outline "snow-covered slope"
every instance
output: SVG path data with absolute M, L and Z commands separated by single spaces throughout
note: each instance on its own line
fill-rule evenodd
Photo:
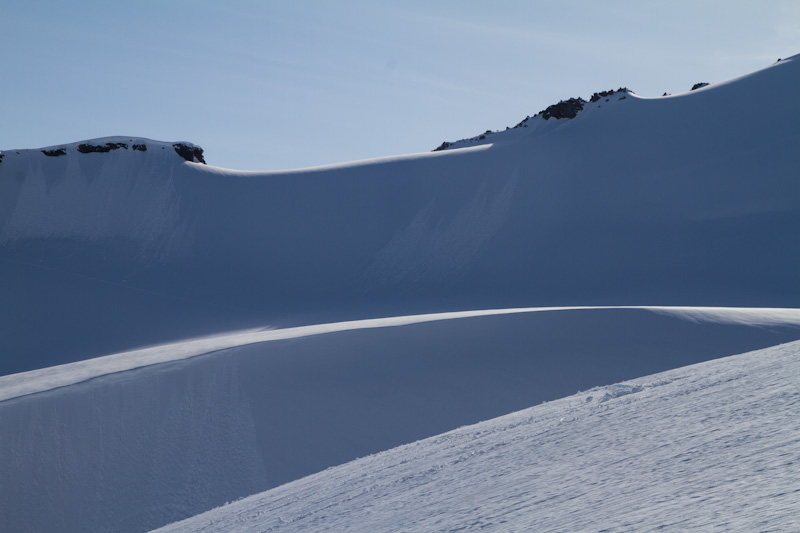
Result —
M 674 370 L 592 390 L 342 465 L 163 528 L 159 532 L 220 531 L 455 531 L 468 530 L 517 531 L 796 531 L 800 496 L 797 473 L 800 436 L 800 398 L 796 378 L 800 371 L 800 343 L 794 343 Z
M 2 530 L 135 531 L 160 526 L 354 459 L 600 385 L 800 338 L 800 310 L 650 308 L 606 309 L 517 310 L 456 315 L 412 317 L 244 333 L 155 348 L 0 378 L 0 514 Z
M 497 142 L 476 147 L 286 172 L 235 172 L 184 160 L 169 143 L 143 152 L 130 149 L 83 153 L 66 144 L 64 156 L 48 156 L 40 151 L 6 150 L 0 166 L 0 275 L 3 304 L 0 308 L 1 375 L 152 344 L 272 323 L 283 326 L 444 311 L 531 306 L 596 305 L 679 305 L 781 307 L 800 306 L 800 248 L 795 244 L 800 228 L 800 103 L 795 94 L 800 81 L 800 62 L 794 57 L 742 78 L 671 97 L 646 99 L 628 93 L 626 100 L 593 103 L 572 119 L 549 119 L 541 127 L 521 128 L 497 136 Z M 127 144 L 154 143 L 130 138 Z
M 0 163 L 0 530 L 135 531 L 157 527 L 351 460 L 601 385 L 798 339 L 800 296 L 800 99 L 800 59 L 796 56 L 750 75 L 671 97 L 648 99 L 628 93 L 587 105 L 572 119 L 538 117 L 513 130 L 479 139 L 471 147 L 285 172 L 242 172 L 207 166 L 199 146 L 114 136 L 35 150 L 3 150 Z M 637 434 L 646 446 L 650 429 L 663 445 L 667 435 L 644 412 L 622 410 L 631 425 L 603 409 L 629 401 L 614 395 L 643 389 L 624 398 L 650 398 L 650 388 L 609 388 L 538 409 L 588 424 L 543 444 L 542 457 L 562 452 L 571 464 L 583 457 L 601 495 L 588 494 L 589 505 L 604 497 L 603 485 L 648 493 L 641 480 L 627 486 L 613 471 Z M 718 388 L 680 388 L 696 382 L 689 369 L 656 391 L 673 391 L 649 406 L 662 406 L 677 443 L 634 458 L 654 479 L 679 480 L 672 459 L 684 436 L 690 444 L 731 434 L 722 417 L 748 414 L 722 377 Z M 422 529 L 439 527 L 425 517 L 448 506 L 443 525 L 455 523 L 461 502 L 432 498 L 428 487 L 449 498 L 423 468 L 429 443 L 401 450 L 398 466 L 372 477 L 409 471 L 409 479 L 432 480 L 430 486 L 388 482 L 412 502 L 431 501 L 416 516 Z M 497 526 L 503 518 L 525 525 L 512 506 L 556 494 L 553 502 L 568 508 L 547 470 L 560 471 L 559 461 L 547 459 L 528 472 L 549 482 L 531 490 L 498 484 L 499 517 L 463 512 Z M 347 525 L 320 519 L 313 496 L 305 508 L 287 507 L 295 518 L 309 512 L 310 527 Z M 517 440 L 493 428 L 490 448 L 465 443 L 488 456 Z M 494 472 L 514 472 L 521 450 L 495 457 Z M 756 447 L 733 441 L 743 463 L 757 469 Z M 739 385 L 763 384 L 766 396 L 787 383 L 760 375 Z M 595 468 L 586 436 L 596 435 L 603 449 Z M 777 393 L 762 398 L 781 409 L 797 407 Z M 352 496 L 325 488 L 342 511 Z M 566 513 L 579 525 L 589 507 Z M 478 487 L 469 470 L 450 470 Z M 704 407 L 721 417 L 700 419 Z M 791 492 L 774 494 L 780 507 Z M 747 419 L 747 432 L 764 418 Z M 715 380 L 714 370 L 697 379 Z

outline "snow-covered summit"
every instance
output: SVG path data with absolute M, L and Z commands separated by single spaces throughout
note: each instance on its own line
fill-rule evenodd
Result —
M 513 127 L 508 127 L 503 131 L 486 130 L 483 134 L 453 142 L 446 141 L 432 151 L 440 151 L 461 148 L 494 142 L 498 140 L 508 140 L 522 135 L 513 131 L 522 128 L 532 128 L 531 133 L 535 131 L 539 134 L 546 126 L 546 121 L 552 119 L 556 121 L 564 119 L 574 119 L 585 109 L 594 107 L 598 108 L 602 106 L 601 100 L 607 103 L 612 101 L 619 102 L 625 99 L 634 92 L 625 87 L 595 92 L 588 101 L 580 97 L 560 101 L 533 115 L 525 118 Z
M 0 167 L 0 244 L 6 252 L 4 258 L 64 270 L 66 265 L 62 262 L 48 259 L 54 252 L 63 259 L 70 256 L 78 260 L 87 248 L 102 250 L 101 255 L 119 262 L 142 265 L 163 262 L 181 252 L 187 244 L 180 232 L 182 226 L 175 180 L 187 172 L 182 167 L 204 162 L 202 148 L 189 142 L 165 142 L 135 137 L 114 136 L 87 140 L 35 149 L 14 149 L 4 151 Z M 39 243 L 62 242 L 60 247 L 45 246 L 34 257 L 15 254 Z M 91 275 L 87 268 L 65 268 L 75 274 Z M 84 263 L 96 264 L 94 258 Z
M 628 99 L 651 100 L 637 95 L 631 90 L 625 87 L 619 89 L 596 92 L 587 101 L 580 97 L 560 101 L 533 115 L 527 117 L 513 127 L 507 127 L 503 130 L 486 130 L 484 133 L 456 141 L 445 141 L 433 151 L 439 151 L 525 139 L 531 139 L 551 131 L 558 126 L 564 126 L 563 122 L 573 119 L 582 118 L 590 112 L 595 112 L 604 107 L 608 110 Z M 688 96 L 692 92 L 702 89 L 713 90 L 717 87 L 725 84 L 710 84 L 706 82 L 699 82 L 683 93 L 672 95 L 665 93 L 662 97 Z M 785 59 L 780 59 L 768 69 L 794 62 L 799 56 L 795 55 Z M 759 77 L 761 71 L 730 81 L 737 81 L 754 76 Z M 546 122 L 552 118 L 556 119 L 555 124 Z M 516 131 L 522 128 L 531 128 L 526 131 Z M 798 69 L 796 64 L 793 68 Z M 791 75 L 786 71 L 787 76 Z
M 191 162 L 205 163 L 203 156 L 203 149 L 195 144 L 183 141 L 173 142 L 166 142 L 138 137 L 118 136 L 109 136 L 70 143 L 50 146 L 37 149 L 13 149 L 0 151 L 0 164 L 6 156 L 20 156 L 28 158 L 40 153 L 48 157 L 76 156 L 75 154 L 107 153 L 117 150 L 136 152 L 144 152 L 156 150 L 168 150 L 177 154 L 185 160 Z

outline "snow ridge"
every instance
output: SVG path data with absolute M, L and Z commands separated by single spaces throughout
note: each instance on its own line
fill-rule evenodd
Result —
M 543 125 L 541 121 L 547 121 L 551 119 L 573 119 L 590 103 L 594 104 L 602 99 L 609 103 L 612 97 L 617 102 L 627 99 L 629 94 L 635 94 L 631 90 L 625 87 L 620 87 L 619 89 L 596 92 L 591 96 L 588 102 L 582 98 L 571 98 L 552 105 L 532 116 L 528 116 L 512 128 L 506 127 L 506 132 L 513 129 L 533 127 L 538 130 Z M 471 146 L 482 141 L 489 141 L 487 136 L 504 132 L 487 130 L 483 134 L 453 142 L 446 141 L 432 151 L 434 152 Z
M 630 309 L 647 311 L 701 323 L 731 324 L 761 327 L 800 326 L 800 309 L 712 308 L 648 306 L 595 306 L 591 307 L 564 307 L 481 310 L 363 320 L 279 329 L 262 328 L 185 341 L 120 353 L 97 358 L 0 377 L 0 402 L 73 385 L 107 375 L 190 358 L 232 348 L 267 342 L 347 331 L 377 328 L 396 327 L 437 321 L 510 314 L 561 311 Z
M 607 90 L 596 92 L 590 97 L 588 102 L 581 97 L 562 100 L 531 116 L 530 115 L 511 128 L 507 127 L 503 130 L 487 130 L 481 134 L 456 141 L 445 141 L 432 151 L 439 151 L 462 148 L 512 140 L 546 133 L 553 130 L 546 127 L 546 122 L 551 118 L 558 119 L 574 119 L 585 110 L 591 109 L 596 110 L 602 107 L 606 103 L 613 105 L 629 98 L 642 98 L 626 87 L 621 87 L 616 90 Z M 693 85 L 687 92 L 676 95 L 664 93 L 662 97 L 686 96 L 693 91 L 706 88 L 713 90 L 717 84 L 710 84 L 706 82 L 701 82 Z M 771 68 L 794 61 L 798 56 L 791 56 L 776 63 L 766 68 Z M 516 129 L 532 127 L 529 133 L 515 132 Z
M 203 149 L 195 144 L 183 141 L 169 143 L 138 137 L 110 136 L 65 144 L 46 147 L 39 149 L 23 149 L 0 151 L 0 164 L 6 153 L 10 155 L 28 157 L 33 156 L 38 152 L 48 157 L 60 157 L 77 152 L 81 154 L 98 153 L 106 153 L 117 150 L 130 150 L 136 152 L 145 152 L 154 150 L 171 148 L 186 161 L 206 164 L 203 155 Z

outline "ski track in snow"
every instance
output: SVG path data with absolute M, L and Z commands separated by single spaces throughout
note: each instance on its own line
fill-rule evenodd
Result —
M 161 529 L 160 532 L 217 531 L 468 531 L 480 529 L 503 531 L 796 531 L 800 496 L 797 473 L 800 452 L 800 394 L 795 377 L 800 373 L 800 341 L 678 369 L 595 389 L 387 451 L 318 473 Z
M 252 344 L 353 330 L 401 326 L 436 321 L 485 316 L 521 313 L 600 309 L 639 309 L 678 316 L 693 321 L 761 326 L 780 325 L 800 325 L 800 309 L 715 308 L 644 306 L 606 306 L 578 307 L 555 307 L 479 310 L 371 319 L 277 329 L 251 330 L 151 347 L 0 377 L 0 402 L 16 398 L 72 385 L 107 375 L 190 358 L 214 352 Z

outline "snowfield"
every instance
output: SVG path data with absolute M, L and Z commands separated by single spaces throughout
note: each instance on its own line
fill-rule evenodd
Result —
M 109 531 L 150 529 L 361 457 L 598 386 L 800 338 L 800 310 L 600 308 L 596 309 L 516 310 L 410 317 L 236 334 L 105 357 L 0 378 L 5 401 L 0 402 L 0 470 L 4 523 L 9 530 Z
M 119 135 L 49 147 L 0 151 L 0 531 L 144 531 L 170 524 L 179 530 L 604 530 L 797 530 L 800 397 L 795 389 L 800 333 L 800 63 L 796 55 L 742 78 L 663 98 L 644 98 L 627 91 L 592 99 L 572 118 L 532 117 L 516 128 L 458 141 L 441 151 L 281 172 L 244 172 L 207 166 L 201 147 Z
M 800 460 L 800 393 L 796 384 L 800 368 L 800 343 L 795 343 L 690 366 L 584 392 L 348 463 L 163 528 L 159 532 L 272 531 L 541 531 L 796 531 L 800 496 L 797 473 Z

